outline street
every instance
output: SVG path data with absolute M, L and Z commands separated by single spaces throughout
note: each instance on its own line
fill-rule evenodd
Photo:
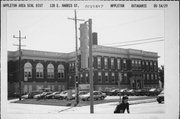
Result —
M 74 107 L 57 106 L 43 105 L 24 104 L 12 103 L 11 103 L 9 101 L 8 106 L 8 111 L 7 109 L 8 114 L 58 114 L 63 113 L 70 114 L 74 113 L 75 114 L 89 114 L 90 110 L 90 106 Z M 154 101 L 154 102 L 145 103 L 135 104 L 130 105 L 130 113 L 135 114 L 152 114 L 156 113 L 160 114 L 164 113 L 165 108 L 164 104 L 158 104 L 158 103 Z M 113 112 L 115 108 L 118 103 L 114 102 L 110 103 L 100 104 L 98 104 L 94 106 L 94 113 L 97 114 L 113 114 Z

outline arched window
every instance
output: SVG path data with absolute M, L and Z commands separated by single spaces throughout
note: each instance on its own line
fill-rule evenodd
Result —
M 47 77 L 50 78 L 54 78 L 54 65 L 52 64 L 48 64 L 47 69 Z
M 58 64 L 58 79 L 64 78 L 64 67 L 61 63 L 59 66 Z
M 27 62 L 26 64 L 25 62 L 24 69 L 24 81 L 27 81 L 29 79 L 27 78 L 32 78 L 32 67 L 31 63 Z
M 36 66 L 36 78 L 43 78 L 43 69 L 44 69 L 42 64 L 40 63 L 39 62 Z

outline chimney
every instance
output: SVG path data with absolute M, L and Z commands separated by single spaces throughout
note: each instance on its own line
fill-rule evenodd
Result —
M 98 45 L 98 41 L 97 36 L 98 38 L 97 33 L 98 32 L 93 32 L 92 35 L 93 43 L 92 41 L 93 45 Z

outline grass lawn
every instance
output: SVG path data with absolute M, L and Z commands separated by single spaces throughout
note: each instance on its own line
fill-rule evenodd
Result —
M 66 100 L 50 99 L 43 99 L 39 100 L 33 99 L 25 99 L 23 100 L 14 102 L 14 103 L 29 104 L 45 105 L 61 106 L 67 106 L 68 104 L 72 104 L 71 106 L 75 104 L 75 100 L 68 100 L 70 101 Z M 95 99 L 94 104 L 100 104 L 112 102 L 119 102 L 119 99 L 106 99 L 102 100 L 96 100 Z M 138 97 L 137 95 L 137 98 L 129 98 L 129 101 L 138 100 L 148 99 L 152 99 L 155 97 Z M 90 101 L 80 101 L 78 105 L 76 106 L 83 106 L 90 105 Z

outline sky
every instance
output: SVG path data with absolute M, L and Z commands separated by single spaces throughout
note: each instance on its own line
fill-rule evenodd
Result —
M 164 64 L 164 41 L 154 42 L 144 44 L 128 45 L 126 44 L 131 44 L 136 42 L 131 42 L 120 45 L 126 45 L 128 46 L 119 46 L 121 41 L 122 42 L 141 40 L 145 39 L 158 38 L 153 40 L 164 40 L 164 12 L 161 10 L 77 10 L 77 15 L 78 19 L 82 19 L 87 20 L 90 18 L 92 19 L 92 31 L 98 33 L 98 44 L 100 45 L 124 48 L 128 49 L 129 48 L 142 50 L 154 52 L 157 52 L 160 57 L 158 60 L 159 66 Z M 74 16 L 74 10 L 9 10 L 7 14 L 7 50 L 14 51 L 18 49 L 18 48 L 12 44 L 18 44 L 18 39 L 13 38 L 13 35 L 18 36 L 19 30 L 21 30 L 22 37 L 26 36 L 26 39 L 22 39 L 22 45 L 27 45 L 24 47 L 21 49 L 27 49 L 43 51 L 58 52 L 68 53 L 69 52 L 75 51 L 75 30 L 74 21 L 68 19 L 68 17 L 73 18 Z M 78 28 L 79 30 L 79 25 L 84 22 L 78 20 Z M 80 34 L 78 29 L 78 38 L 79 38 Z M 144 42 L 150 42 L 149 41 L 142 41 Z M 78 43 L 79 45 L 79 39 Z

